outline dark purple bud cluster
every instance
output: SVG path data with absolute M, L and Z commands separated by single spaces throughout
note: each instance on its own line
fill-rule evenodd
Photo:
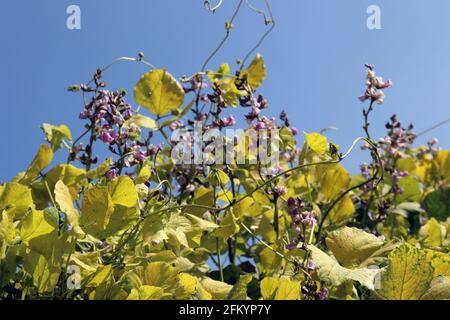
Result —
M 287 202 L 288 209 L 288 213 L 291 218 L 291 228 L 296 234 L 291 243 L 286 246 L 287 250 L 291 250 L 297 247 L 300 242 L 304 242 L 304 233 L 306 227 L 314 227 L 317 223 L 318 218 L 314 211 L 306 209 L 305 204 L 303 200 L 299 198 L 289 198 Z
M 388 130 L 388 134 L 385 138 L 381 138 L 378 143 L 378 147 L 383 150 L 386 155 L 396 157 L 406 157 L 406 152 L 410 149 L 416 138 L 417 134 L 413 130 L 413 126 L 411 123 L 407 128 L 403 128 L 401 124 L 397 119 L 396 115 L 394 115 L 390 118 L 390 122 L 385 125 Z
M 318 288 L 317 282 L 310 280 L 307 281 L 302 285 L 301 290 L 302 295 L 307 299 L 312 300 L 323 300 L 327 299 L 329 295 L 329 290 L 323 286 L 319 291 Z

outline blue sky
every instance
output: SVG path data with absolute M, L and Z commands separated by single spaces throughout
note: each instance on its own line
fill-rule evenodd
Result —
M 450 87 L 450 2 L 446 0 L 427 1 L 423 0 L 347 0 L 343 1 L 323 0 L 271 0 L 277 24 L 276 28 L 259 50 L 265 58 L 269 75 L 261 90 L 271 103 L 269 114 L 278 115 L 282 109 L 287 110 L 293 125 L 301 131 L 318 131 L 329 126 L 338 127 L 338 131 L 327 133 L 330 140 L 347 148 L 353 139 L 361 135 L 362 105 L 356 98 L 364 91 L 364 63 L 374 63 L 380 75 L 393 80 L 395 86 L 387 92 L 386 104 L 376 108 L 372 121 L 373 136 L 383 136 L 385 121 L 395 112 L 404 123 L 414 122 L 418 132 L 450 117 L 448 94 Z M 198 71 L 202 63 L 223 35 L 225 20 L 229 19 L 238 0 L 227 0 L 214 16 L 204 9 L 202 0 L 68 0 L 2 0 L 0 4 L 0 38 L 2 42 L 0 53 L 0 86 L 2 90 L 2 129 L 3 137 L 0 141 L 0 180 L 10 180 L 17 172 L 25 170 L 43 139 L 40 126 L 44 122 L 69 125 L 75 137 L 81 132 L 83 123 L 77 119 L 82 106 L 80 96 L 66 91 L 68 85 L 87 81 L 96 68 L 107 64 L 115 58 L 123 55 L 134 56 L 141 51 L 145 52 L 146 58 L 158 67 L 166 67 L 177 77 Z M 214 69 L 223 62 L 233 63 L 250 49 L 264 29 L 262 18 L 244 6 L 238 16 L 230 39 L 209 66 Z M 112 89 L 126 88 L 130 91 L 145 69 L 142 65 L 127 63 L 117 66 L 107 73 L 105 80 Z M 66 8 L 73 4 L 79 5 L 82 13 L 82 29 L 71 31 L 66 28 Z M 366 26 L 367 6 L 375 4 L 381 7 L 382 30 L 369 30 Z M 420 143 L 435 136 L 440 139 L 442 148 L 450 148 L 450 125 L 446 125 L 421 138 Z M 366 158 L 362 152 L 358 151 L 345 163 L 353 172 L 357 172 L 357 164 Z M 263 0 L 252 0 L 255 6 L 263 7 Z

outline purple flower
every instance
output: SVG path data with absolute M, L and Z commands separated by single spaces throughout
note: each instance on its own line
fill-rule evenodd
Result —
M 111 168 L 105 175 L 106 178 L 110 180 L 117 178 L 117 170 L 115 168 Z
M 319 292 L 318 296 L 320 300 L 324 300 L 328 298 L 329 294 L 329 290 L 326 288 L 321 288 L 320 292 Z
M 234 117 L 232 116 L 234 115 L 231 115 L 227 117 L 220 120 L 220 124 L 225 127 L 227 127 L 235 125 L 236 121 Z
M 107 130 L 104 129 L 102 133 L 100 138 L 104 143 L 111 144 L 116 140 L 117 136 L 117 134 L 112 130 Z

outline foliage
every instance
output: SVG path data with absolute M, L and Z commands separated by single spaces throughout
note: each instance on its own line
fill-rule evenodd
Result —
M 386 99 L 383 91 L 393 85 L 376 75 L 373 65 L 367 65 L 366 91 L 360 100 L 370 104 L 364 111 L 364 136 L 356 139 L 345 153 L 320 133 L 312 132 L 300 137 L 284 111 L 277 119 L 262 115 L 270 104 L 258 91 L 268 73 L 262 55 L 257 54 L 246 69 L 242 61 L 234 74 L 229 64 L 222 64 L 217 71 L 201 71 L 178 80 L 166 70 L 153 68 L 136 83 L 134 98 L 144 109 L 142 113 L 126 101 L 126 91 L 107 91 L 103 78 L 106 69 L 98 69 L 89 83 L 70 87 L 70 91 L 81 91 L 85 102 L 80 118 L 86 122 L 84 131 L 74 140 L 68 126 L 42 125 L 47 143 L 40 146 L 28 169 L 0 187 L 0 299 L 127 299 L 132 300 L 173 299 L 450 299 L 450 152 L 438 149 L 434 140 L 426 146 L 413 147 L 416 136 L 411 125 L 404 128 L 394 115 L 386 125 L 388 135 L 376 142 L 370 135 L 369 114 Z M 194 132 L 196 123 L 203 123 L 202 134 L 211 129 L 223 131 L 236 125 L 233 115 L 225 115 L 232 108 L 248 109 L 245 119 L 249 127 L 240 132 L 278 130 L 280 136 L 269 136 L 277 142 L 280 162 L 274 167 L 246 154 L 244 165 L 235 159 L 224 163 L 192 161 L 189 165 L 176 163 L 173 154 L 178 142 L 173 136 L 182 129 L 185 134 Z M 373 161 L 361 166 L 361 174 L 352 176 L 341 164 L 360 142 Z M 239 142 L 248 139 L 244 135 L 227 140 L 211 151 L 211 141 L 203 141 L 199 147 L 206 160 L 221 152 L 230 152 L 225 146 L 231 144 L 233 151 L 250 151 L 251 144 L 243 148 Z M 93 152 L 100 143 L 111 153 L 101 164 Z M 52 165 L 54 152 L 68 152 L 67 163 Z M 149 65 L 141 54 L 134 60 Z

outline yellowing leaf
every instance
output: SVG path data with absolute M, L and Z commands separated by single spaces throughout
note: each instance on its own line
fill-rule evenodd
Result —
M 356 210 L 353 202 L 350 195 L 347 194 L 347 195 L 334 206 L 330 212 L 328 216 L 328 220 L 329 220 L 331 224 L 337 224 L 349 219 L 353 217 Z
M 35 180 L 44 168 L 45 169 L 51 162 L 53 158 L 53 154 L 52 150 L 49 146 L 42 144 L 39 149 L 37 154 L 32 162 L 29 167 L 25 175 L 20 182 L 25 185 L 29 184 Z
M 105 231 L 114 210 L 114 205 L 106 187 L 100 186 L 92 186 L 86 190 L 83 197 L 82 203 L 80 224 L 84 231 L 98 237 L 102 237 L 102 232 Z
M 433 250 L 432 250 L 427 249 L 423 251 L 426 253 L 426 257 L 427 261 L 429 261 L 434 269 L 434 271 L 433 276 L 436 277 L 441 276 L 445 276 L 450 277 L 450 256 L 449 254 L 440 252 Z
M 195 294 L 197 286 L 197 278 L 189 274 L 185 273 L 182 273 L 178 275 L 178 281 L 177 288 L 175 292 L 175 297 L 178 299 L 185 299 L 194 294 Z
M 323 251 L 312 245 L 308 246 L 312 254 L 312 260 L 316 265 L 318 267 L 317 272 L 319 279 L 334 286 L 338 286 L 349 280 L 358 281 L 362 285 L 372 290 L 374 289 L 374 284 L 375 278 L 379 272 L 379 270 L 365 268 L 351 269 L 343 267 L 335 260 Z
M 326 153 L 329 149 L 329 145 L 326 137 L 318 133 L 305 133 L 306 137 L 306 141 L 310 148 L 314 151 L 320 155 L 322 155 Z
M 18 183 L 7 183 L 4 188 L 0 189 L 0 210 L 6 210 L 11 220 L 18 220 L 22 218 L 27 212 L 29 208 L 34 208 L 33 200 L 32 196 L 31 191 L 27 186 L 22 185 Z
M 450 183 L 450 150 L 442 150 L 440 151 L 439 151 L 436 157 L 436 162 L 438 166 L 438 173 L 441 177 L 445 179 L 447 183 Z
M 262 297 L 266 300 L 296 300 L 300 299 L 300 282 L 296 282 L 285 279 L 277 278 L 267 277 L 262 280 L 260 284 Z
M 450 299 L 450 279 L 446 277 L 440 277 L 433 279 L 430 285 L 430 287 L 421 298 L 421 300 L 446 300 Z
M 15 238 L 15 228 L 13 224 L 10 220 L 6 211 L 3 211 L 1 216 L 0 225 L 0 261 L 4 259 L 6 256 L 6 251 L 8 246 L 12 244 Z
M 380 248 L 382 247 L 383 243 L 377 237 L 362 230 L 355 228 L 344 227 L 332 232 L 327 236 L 326 241 L 327 246 L 333 253 L 340 264 L 346 267 L 353 267 L 358 266 Z
M 78 237 L 82 238 L 85 234 L 80 227 L 79 222 L 79 215 L 73 204 L 73 200 L 67 187 L 62 181 L 58 181 L 55 187 L 55 202 L 60 206 L 61 211 L 65 213 L 67 221 L 72 227 L 74 232 Z
M 326 170 L 323 175 L 320 187 L 320 192 L 323 196 L 326 201 L 330 201 L 335 199 L 339 195 L 343 192 L 349 184 L 351 180 L 349 173 L 340 165 L 328 166 L 323 169 Z M 344 202 L 346 205 L 348 204 Z
M 239 224 L 237 222 L 238 219 L 230 212 L 228 212 L 223 220 L 220 224 L 218 229 L 213 232 L 214 236 L 224 239 L 227 239 L 233 235 L 239 232 L 240 228 Z
M 143 115 L 137 114 L 135 115 L 134 115 L 123 124 L 123 127 L 128 127 L 132 124 L 133 124 L 140 128 L 154 129 L 158 129 L 158 125 L 156 121 L 149 117 Z
M 172 111 L 177 110 L 183 103 L 185 94 L 183 89 L 177 80 L 168 72 L 162 69 L 153 70 L 145 74 L 138 82 L 134 90 L 134 95 L 136 102 L 158 116 L 160 116 Z
M 200 284 L 201 288 L 207 292 L 213 300 L 221 300 L 226 298 L 229 293 L 232 289 L 232 286 L 226 283 L 214 280 L 210 278 L 206 277 L 205 277 L 200 280 Z
M 49 142 L 53 152 L 54 152 L 61 148 L 62 147 L 63 139 L 65 138 L 70 141 L 72 140 L 70 129 L 65 125 L 56 126 L 48 124 L 49 123 L 45 123 L 41 126 L 44 133 L 45 133 L 46 139 Z
M 247 274 L 243 275 L 240 275 L 239 280 L 237 281 L 228 295 L 226 299 L 229 300 L 247 300 L 247 285 L 251 282 L 252 278 L 252 274 Z
M 145 269 L 144 275 L 144 279 L 143 284 L 148 285 L 155 286 L 163 288 L 167 288 L 175 284 L 177 280 L 177 270 L 169 264 L 165 262 L 151 262 Z
M 382 297 L 389 300 L 418 300 L 427 290 L 433 277 L 433 268 L 426 257 L 426 253 L 405 243 L 389 254 L 389 263 L 387 269 L 382 271 L 381 276 L 381 286 L 379 292 Z
M 264 60 L 262 56 L 258 53 L 250 64 L 248 68 L 243 71 L 241 75 L 244 76 L 242 77 L 247 76 L 247 82 L 251 87 L 254 90 L 258 88 L 262 84 L 266 77 L 266 69 Z
M 54 236 L 57 229 L 57 222 L 54 221 L 47 215 L 42 211 L 33 210 L 23 219 L 20 232 L 22 241 L 24 245 L 30 246 L 33 239 L 38 239 L 38 238 L 53 234 Z
M 165 295 L 164 293 L 164 289 L 163 289 L 159 287 L 144 285 L 138 289 L 133 288 L 131 292 L 127 298 L 127 300 L 160 300 Z
M 86 176 L 85 170 L 69 165 L 64 164 L 62 165 L 58 165 L 51 169 L 45 176 L 45 181 L 47 182 L 50 189 L 53 193 L 54 188 L 56 184 L 59 180 L 63 181 L 65 185 L 69 188 L 71 195 L 73 199 L 77 199 L 79 190 Z M 44 186 L 44 187 L 46 191 L 46 187 Z
M 138 198 L 134 183 L 130 177 L 126 176 L 122 176 L 115 179 L 110 182 L 109 187 L 109 193 L 111 196 L 112 202 L 116 205 L 121 205 L 128 208 L 135 207 L 137 203 Z
M 425 247 L 437 247 L 441 246 L 443 235 L 442 237 L 442 232 L 443 226 L 441 229 L 441 226 L 437 220 L 433 218 L 431 218 L 419 231 L 419 236 L 422 240 Z
M 112 158 L 109 158 L 100 164 L 100 165 L 93 169 L 88 172 L 87 171 L 86 177 L 92 180 L 100 178 L 104 176 L 109 170 L 112 163 L 113 163 Z

